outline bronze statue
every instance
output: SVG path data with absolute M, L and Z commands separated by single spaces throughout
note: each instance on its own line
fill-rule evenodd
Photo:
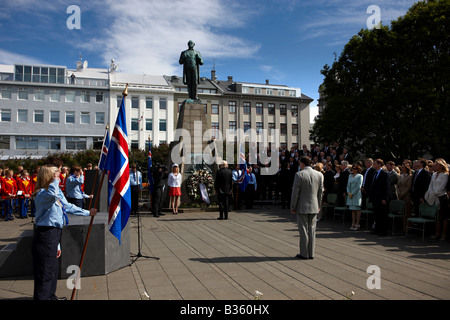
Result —
M 183 83 L 187 85 L 189 99 L 198 100 L 197 93 L 197 86 L 200 82 L 200 77 L 199 66 L 204 64 L 200 52 L 194 50 L 195 43 L 191 39 L 188 43 L 189 49 L 182 52 L 180 56 L 179 63 L 183 65 Z

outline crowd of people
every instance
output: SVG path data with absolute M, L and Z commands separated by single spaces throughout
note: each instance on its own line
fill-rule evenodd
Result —
M 281 204 L 282 208 L 290 208 L 292 189 L 295 175 L 300 169 L 300 158 L 305 155 L 311 159 L 311 167 L 323 174 L 324 179 L 323 202 L 327 202 L 328 194 L 337 194 L 337 206 L 346 207 L 352 212 L 352 223 L 350 228 L 356 231 L 360 229 L 361 210 L 366 208 L 368 201 L 372 206 L 376 217 L 371 225 L 372 232 L 382 235 L 386 235 L 388 226 L 389 201 L 398 199 L 405 201 L 405 213 L 403 217 L 403 230 L 407 228 L 407 219 L 413 215 L 418 215 L 420 203 L 425 203 L 432 205 L 438 205 L 439 209 L 436 220 L 436 231 L 432 237 L 438 239 L 446 239 L 448 220 L 450 216 L 449 200 L 450 192 L 449 166 L 444 159 L 427 160 L 422 158 L 413 160 L 406 159 L 400 164 L 380 159 L 367 158 L 363 160 L 354 161 L 347 148 L 340 146 L 338 142 L 326 143 L 322 146 L 313 145 L 311 150 L 305 145 L 300 149 L 293 147 L 289 150 L 283 148 L 279 148 L 279 169 L 275 175 L 261 175 L 261 168 L 268 166 L 260 163 L 251 163 L 250 157 L 246 157 L 252 182 L 243 191 L 239 184 L 238 177 L 242 174 L 237 165 L 234 169 L 232 177 L 233 185 L 233 198 L 230 203 L 233 210 L 241 210 L 244 203 L 246 208 L 250 209 L 254 200 L 269 200 Z
M 9 221 L 15 218 L 24 219 L 30 217 L 34 217 L 36 211 L 33 193 L 34 193 L 37 181 L 37 177 L 41 167 L 39 166 L 31 172 L 19 165 L 15 171 L 7 167 L 0 168 L 0 195 L 1 193 L 0 217 L 5 221 Z M 63 192 L 69 203 L 73 204 L 81 208 L 85 208 L 85 199 L 91 199 L 94 195 L 87 195 L 84 191 L 84 174 L 86 170 L 93 170 L 92 164 L 88 163 L 84 168 L 75 164 L 69 168 L 65 166 L 60 165 L 59 182 L 59 189 Z

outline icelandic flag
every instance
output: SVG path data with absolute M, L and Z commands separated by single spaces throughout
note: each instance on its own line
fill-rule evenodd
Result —
M 129 148 L 126 124 L 125 97 L 122 100 L 111 139 L 105 163 L 105 170 L 109 171 L 109 175 L 108 179 L 112 186 L 111 193 L 109 199 L 109 213 L 108 224 L 110 232 L 121 241 L 121 233 L 128 221 L 131 210 L 131 196 L 129 176 L 129 158 L 128 160 Z
M 149 192 L 152 193 L 154 188 L 154 182 L 152 174 L 152 154 L 151 149 L 152 145 L 150 140 L 149 138 L 149 142 L 148 161 L 148 172 L 147 170 L 148 180 Z
M 248 183 L 249 179 L 249 177 L 247 169 L 247 163 L 245 157 L 245 155 L 243 150 L 243 146 L 241 144 L 240 149 L 239 164 L 239 168 L 241 172 L 240 177 L 239 175 L 237 181 L 240 185 L 240 189 L 241 191 L 245 191 L 245 189 Z
M 110 141 L 109 138 L 109 133 L 107 128 L 105 134 L 103 141 L 102 149 L 100 158 L 98 166 L 99 170 L 102 171 L 105 169 L 105 163 L 108 151 Z

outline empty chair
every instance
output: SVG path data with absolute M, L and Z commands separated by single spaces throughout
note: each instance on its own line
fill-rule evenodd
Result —
M 329 208 L 333 208 L 337 206 L 337 194 L 333 193 L 329 193 L 327 196 L 326 200 L 327 201 L 322 204 L 322 210 L 325 210 L 322 216 L 326 221 L 326 217 Z
M 425 228 L 426 224 L 431 223 L 436 223 L 436 218 L 438 209 L 438 205 L 429 205 L 425 202 L 420 204 L 419 209 L 419 216 L 413 217 L 407 219 L 406 234 L 407 237 L 408 229 L 413 229 L 422 230 L 422 240 L 424 241 Z M 421 224 L 423 228 L 418 228 L 413 226 L 412 224 L 410 227 L 409 223 L 414 224 Z
M 395 219 L 400 218 L 402 219 L 404 214 L 405 214 L 405 201 L 401 200 L 391 200 L 389 204 L 389 211 L 388 215 L 391 220 L 392 218 L 392 234 L 394 234 L 395 230 Z
M 369 198 L 366 198 L 366 209 L 362 209 L 361 212 L 361 219 L 365 220 L 366 222 L 366 230 L 368 229 L 369 223 L 369 216 L 373 214 L 374 213 L 373 209 L 373 205 L 372 204 L 369 200 Z

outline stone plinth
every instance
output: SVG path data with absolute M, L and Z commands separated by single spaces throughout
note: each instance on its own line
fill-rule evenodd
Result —
M 172 164 L 177 163 L 180 167 L 180 173 L 182 174 L 181 203 L 187 204 L 192 203 L 192 199 L 189 197 L 186 184 L 187 179 L 193 171 L 204 168 L 211 171 L 214 177 L 217 169 L 216 163 L 210 164 L 204 162 L 211 162 L 207 158 L 212 156 L 210 149 L 215 149 L 210 145 L 214 143 L 211 139 L 211 134 L 206 131 L 211 132 L 211 128 L 206 116 L 204 104 L 199 103 L 199 101 L 195 101 L 187 100 L 181 105 L 177 124 L 177 131 L 174 138 L 175 141 L 171 143 L 168 162 L 168 169 L 171 173 Z

